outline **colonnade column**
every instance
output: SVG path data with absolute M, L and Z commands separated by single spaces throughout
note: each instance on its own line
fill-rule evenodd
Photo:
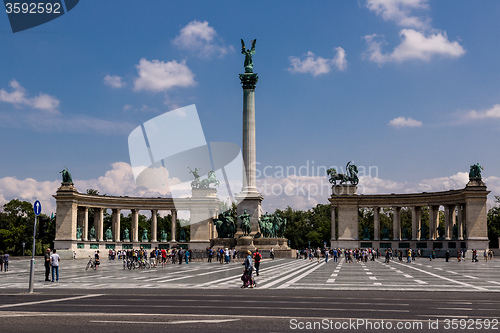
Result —
M 94 211 L 94 224 L 97 234 L 97 241 L 103 241 L 103 209 L 101 208 L 95 208 Z
M 458 235 L 457 233 L 458 240 L 463 240 L 463 218 L 462 205 L 458 204 L 460 205 L 457 205 L 457 223 Z
M 137 209 L 133 209 L 132 212 L 132 219 L 131 223 L 132 235 L 132 242 L 137 242 L 139 241 L 138 230 L 138 211 Z
M 151 242 L 157 242 L 157 210 L 151 210 Z
M 331 241 L 335 241 L 336 239 L 336 220 L 335 207 L 331 206 Z
M 429 209 L 429 239 L 432 240 L 436 240 L 437 238 L 437 228 L 439 224 L 439 206 L 430 206 Z
M 412 209 L 412 240 L 420 240 L 421 219 L 421 207 L 417 206 L 413 206 Z
M 375 207 L 373 208 L 374 212 L 374 240 L 379 240 L 380 238 L 380 207 Z
M 121 210 L 119 209 L 112 209 L 112 225 L 113 235 L 113 239 L 115 242 L 119 242 L 120 240 L 120 214 Z
M 173 209 L 172 211 L 171 209 L 171 242 L 176 242 L 176 230 L 177 214 L 177 210 Z
M 444 239 L 446 240 L 450 240 L 449 232 L 450 230 L 450 210 L 451 210 L 449 205 L 445 205 L 444 208 L 445 227 L 444 228 Z
M 83 230 L 82 237 L 83 241 L 88 241 L 88 207 L 84 207 L 83 214 Z
M 448 205 L 446 206 L 445 207 L 445 240 L 451 240 L 453 227 L 455 224 L 455 205 Z
M 401 207 L 393 207 L 393 240 L 401 240 Z

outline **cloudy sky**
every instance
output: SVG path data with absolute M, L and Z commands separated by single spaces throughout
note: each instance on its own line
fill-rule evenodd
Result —
M 264 209 L 270 211 L 288 206 L 305 210 L 319 203 L 326 203 L 329 191 L 324 169 L 331 166 L 343 167 L 352 160 L 361 170 L 360 192 L 368 194 L 448 190 L 465 187 L 470 165 L 478 162 L 484 166 L 483 176 L 491 192 L 490 205 L 500 192 L 500 156 L 498 146 L 500 130 L 500 92 L 498 55 L 500 51 L 500 1 L 427 0 L 287 1 L 219 1 L 138 1 L 109 0 L 105 1 L 81 1 L 70 13 L 43 25 L 13 35 L 5 12 L 0 14 L 0 205 L 13 198 L 31 201 L 40 199 L 47 214 L 56 209 L 52 196 L 60 183 L 60 170 L 69 168 L 79 192 L 91 187 L 112 195 L 155 195 L 136 187 L 131 169 L 127 138 L 133 129 L 152 118 L 180 107 L 196 104 L 207 142 L 234 142 L 241 145 L 242 92 L 238 77 L 244 70 L 240 42 L 242 37 L 249 46 L 252 39 L 257 38 L 254 70 L 260 77 L 256 90 L 257 156 Z

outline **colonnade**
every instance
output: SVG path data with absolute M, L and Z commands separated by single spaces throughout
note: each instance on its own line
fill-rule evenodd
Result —
M 77 227 L 82 227 L 82 241 L 105 241 L 104 226 L 104 214 L 105 208 L 98 208 L 83 206 L 78 206 L 78 216 Z M 114 208 L 116 209 L 112 209 L 112 242 L 119 242 L 126 241 L 136 242 L 143 241 L 140 237 L 138 224 L 139 218 L 139 209 L 131 209 L 131 224 L 130 239 L 122 239 L 122 233 L 120 220 L 121 216 L 121 209 Z M 158 242 L 157 218 L 158 210 L 154 209 L 149 211 L 151 212 L 151 233 L 148 241 L 155 243 Z M 170 229 L 171 235 L 168 241 L 172 242 L 176 242 L 176 233 L 177 211 L 176 209 L 170 209 L 170 215 L 172 216 L 171 231 Z M 90 239 L 89 234 L 89 220 L 88 218 L 89 208 L 92 208 L 94 212 L 94 218 L 93 225 L 96 232 L 96 236 L 95 239 Z
M 405 240 L 435 240 L 440 239 L 438 232 L 439 220 L 439 212 L 440 206 L 432 204 L 429 208 L 429 228 L 425 230 L 425 234 L 422 233 L 423 226 L 421 220 L 422 206 L 411 206 L 412 216 L 411 235 L 405 235 L 402 229 L 401 222 L 401 211 L 403 207 L 397 206 L 391 207 L 393 215 L 392 225 L 393 235 L 392 240 L 396 241 Z M 444 205 L 444 240 L 464 240 L 464 223 L 463 219 L 465 207 L 465 204 Z M 390 240 L 386 237 L 384 238 L 380 226 L 380 211 L 382 207 L 377 206 L 372 207 L 374 220 L 373 227 L 374 232 L 373 237 L 369 240 Z M 336 211 L 334 206 L 331 213 L 332 229 L 331 240 L 337 240 L 336 231 Z M 452 234 L 454 227 L 458 228 L 456 237 Z
M 362 240 L 373 241 L 374 247 L 380 245 L 395 247 L 404 246 L 414 246 L 422 248 L 436 247 L 452 248 L 458 244 L 452 242 L 460 241 L 460 247 L 467 247 L 467 249 L 484 249 L 488 248 L 487 221 L 487 209 L 486 205 L 488 192 L 483 181 L 471 180 L 464 189 L 438 192 L 428 192 L 404 194 L 357 195 L 357 186 L 347 185 L 332 186 L 332 195 L 329 199 L 332 208 L 331 213 L 332 228 L 331 233 L 331 241 L 333 247 L 348 248 L 359 247 Z M 359 234 L 359 208 L 372 208 L 374 217 L 373 227 L 374 235 L 369 237 L 365 233 L 361 240 Z M 393 213 L 392 226 L 392 237 L 388 238 L 387 231 L 381 230 L 380 217 L 382 208 L 391 208 Z M 401 212 L 403 207 L 411 207 L 411 236 L 408 229 L 402 233 L 401 220 Z M 429 215 L 428 229 L 424 233 L 421 216 L 423 207 L 428 207 Z M 440 207 L 444 207 L 444 229 L 441 233 L 442 237 L 438 234 Z M 457 233 L 453 235 L 453 228 L 456 227 Z

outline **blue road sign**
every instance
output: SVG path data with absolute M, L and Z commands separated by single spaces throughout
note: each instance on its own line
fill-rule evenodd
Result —
M 36 200 L 33 207 L 34 207 L 34 211 L 36 216 L 40 215 L 41 211 L 41 203 L 37 200 Z

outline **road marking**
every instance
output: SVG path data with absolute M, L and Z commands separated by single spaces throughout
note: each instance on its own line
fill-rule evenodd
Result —
M 500 285 L 500 282 L 492 281 L 487 281 L 490 283 L 496 284 Z
M 403 274 L 404 277 L 409 278 L 413 278 L 413 276 L 407 274 Z
M 476 277 L 468 275 L 464 275 L 464 277 L 472 279 L 479 279 Z
M 292 284 L 299 280 L 308 275 L 325 264 L 324 262 L 320 264 L 300 275 L 282 285 L 277 287 L 277 289 L 283 289 L 288 287 Z M 264 286 L 266 288 L 267 288 L 286 279 L 289 276 L 286 276 L 271 283 Z M 296 273 L 303 271 L 301 270 Z M 308 268 L 310 267 L 306 267 L 306 269 Z
M 370 272 L 366 272 L 367 275 L 372 275 L 374 273 Z
M 377 282 L 372 284 L 375 286 L 380 286 L 383 284 L 381 283 Z
M 368 278 L 372 280 L 377 280 L 377 277 L 375 277 L 371 276 L 371 277 Z
M 139 321 L 111 321 L 99 320 L 95 320 L 89 321 L 92 323 L 103 323 L 124 324 L 186 324 L 207 323 L 215 323 L 215 324 L 227 322 L 238 321 L 241 319 L 222 319 L 218 320 L 214 319 L 216 320 L 187 320 L 181 321 L 163 322 L 147 321 L 149 322 Z
M 429 284 L 427 282 L 420 280 L 415 279 L 414 282 L 421 284 Z
M 339 274 L 335 274 L 335 273 L 330 276 L 332 277 L 337 277 L 338 275 Z
M 429 272 L 426 271 L 415 267 L 407 266 L 408 267 L 411 269 L 413 269 L 427 274 L 442 279 L 455 283 L 460 284 L 467 287 L 472 288 L 483 291 L 488 291 L 488 289 L 482 287 L 478 287 L 467 283 L 455 280 L 442 276 Z M 401 265 L 403 264 L 396 263 L 396 264 Z
M 94 294 L 90 295 L 87 295 L 71 297 L 60 299 L 55 299 L 39 301 L 27 302 L 23 303 L 9 304 L 0 305 L 0 308 L 18 307 L 20 306 L 31 305 L 49 303 L 64 301 L 80 299 L 94 297 L 102 296 L 104 294 Z
M 335 279 L 329 279 L 328 278 L 327 283 L 334 283 L 335 281 Z

